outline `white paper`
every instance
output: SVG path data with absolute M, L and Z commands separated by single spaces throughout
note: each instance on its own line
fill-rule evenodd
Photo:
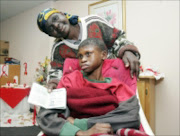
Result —
M 64 88 L 54 89 L 50 94 L 47 89 L 47 88 L 36 83 L 33 83 L 28 100 L 28 102 L 34 105 L 37 105 L 43 107 L 47 109 L 66 109 L 66 102 L 67 104 L 66 99 L 67 99 L 66 96 L 66 89 Z

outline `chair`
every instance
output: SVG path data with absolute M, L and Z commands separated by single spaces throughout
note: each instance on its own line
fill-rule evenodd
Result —
M 104 62 L 102 70 L 102 73 L 104 77 L 111 77 L 116 78 L 128 85 L 134 92 L 135 95 L 136 93 L 138 100 L 139 98 L 139 96 L 137 88 L 137 79 L 135 78 L 132 79 L 130 76 L 130 72 L 129 69 L 125 68 L 123 61 L 120 59 L 106 59 Z M 77 59 L 73 59 L 69 58 L 65 60 L 64 65 L 63 71 L 63 75 L 70 73 L 75 70 L 81 70 L 79 63 Z M 141 122 L 140 131 L 142 131 L 151 136 L 155 135 L 154 134 L 151 129 L 148 123 L 144 113 L 141 105 L 139 101 L 140 109 L 139 113 Z M 38 136 L 42 136 L 43 133 L 41 131 Z
M 137 97 L 139 101 L 140 108 L 139 113 L 141 124 L 140 130 L 145 132 L 146 133 L 151 136 L 154 136 L 154 134 L 147 120 L 141 105 L 139 97 L 138 90 L 136 92 Z

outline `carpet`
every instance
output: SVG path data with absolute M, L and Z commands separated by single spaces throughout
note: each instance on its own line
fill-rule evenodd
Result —
M 0 127 L 0 136 L 37 136 L 41 130 L 40 129 L 38 126 L 30 126 L 28 127 Z

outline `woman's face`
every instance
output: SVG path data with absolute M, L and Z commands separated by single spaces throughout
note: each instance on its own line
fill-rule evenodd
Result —
M 64 14 L 62 13 L 55 13 L 53 14 L 49 17 L 45 26 L 45 27 L 47 31 L 48 35 L 56 38 L 66 38 L 68 36 L 70 28 L 70 24 L 68 20 Z

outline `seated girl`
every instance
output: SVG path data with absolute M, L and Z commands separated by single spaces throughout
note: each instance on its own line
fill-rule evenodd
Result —
M 67 92 L 67 102 L 68 108 L 64 110 L 51 109 L 51 110 L 42 108 L 39 112 L 37 117 L 37 121 L 43 132 L 47 135 L 54 136 L 54 135 L 61 136 L 67 135 L 70 136 L 89 136 L 98 133 L 114 134 L 118 129 L 123 128 L 130 128 L 139 129 L 140 122 L 139 117 L 139 108 L 138 101 L 135 95 L 133 90 L 126 85 L 115 78 L 103 77 L 102 72 L 102 67 L 103 63 L 107 56 L 107 50 L 105 44 L 101 40 L 94 38 L 90 38 L 92 39 L 87 39 L 82 42 L 79 47 L 77 56 L 81 67 L 81 71 L 76 70 L 71 73 L 64 75 L 59 83 L 57 88 L 66 88 Z

